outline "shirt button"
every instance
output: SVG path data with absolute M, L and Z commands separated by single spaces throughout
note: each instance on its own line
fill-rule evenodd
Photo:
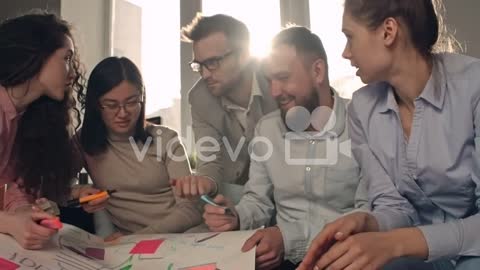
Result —
M 306 171 L 308 172 L 312 169 L 310 167 L 306 167 Z

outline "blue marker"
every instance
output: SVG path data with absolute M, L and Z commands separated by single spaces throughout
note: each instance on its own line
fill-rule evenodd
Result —
M 211 198 L 207 195 L 201 195 L 200 199 L 207 203 L 208 204 L 218 207 L 223 208 L 225 210 L 225 214 L 231 216 L 235 217 L 236 216 L 233 211 L 229 208 L 225 206 L 220 205 L 214 202 L 212 198 Z

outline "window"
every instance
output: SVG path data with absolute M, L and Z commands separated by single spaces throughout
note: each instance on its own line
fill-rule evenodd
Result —
M 342 55 L 346 43 L 346 39 L 344 35 L 341 31 L 342 26 L 343 4 L 344 0 L 310 0 L 310 10 L 311 30 L 317 34 L 321 39 L 324 45 L 327 55 L 329 66 L 329 76 L 331 85 L 338 91 L 340 95 L 347 98 L 351 97 L 352 93 L 364 85 L 359 78 L 355 75 L 356 69 L 351 66 L 349 61 L 343 58 Z
M 162 116 L 162 123 L 180 131 L 181 126 L 180 89 L 180 63 L 181 65 L 179 36 L 180 22 L 180 5 L 178 1 L 124 0 L 115 0 L 115 5 L 113 29 L 113 46 L 114 54 L 118 56 L 126 56 L 132 59 L 140 68 L 144 77 L 147 93 L 146 113 L 147 117 Z M 341 56 L 346 40 L 341 30 L 341 22 L 343 10 L 343 0 L 310 0 L 310 11 L 311 29 L 322 38 L 328 56 L 330 68 L 329 72 L 331 84 L 343 97 L 350 97 L 352 93 L 363 85 L 355 75 L 356 70 Z M 214 0 L 202 0 L 202 14 L 209 15 L 221 13 L 230 15 L 244 22 L 250 30 L 252 55 L 261 57 L 268 53 L 270 42 L 274 35 L 281 30 L 280 9 L 280 0 L 250 0 L 236 1 Z
M 251 49 L 251 54 L 258 57 L 265 56 L 268 52 L 270 46 L 270 42 L 274 35 L 281 29 L 280 16 L 280 7 L 279 0 L 248 0 L 236 1 L 214 0 L 202 0 L 202 14 L 209 16 L 220 13 L 229 15 L 245 23 L 250 31 Z
M 180 131 L 180 36 L 179 32 L 180 26 L 180 5 L 178 1 L 125 0 L 119 0 L 115 2 L 114 25 L 114 55 L 129 57 L 135 62 L 142 72 L 146 89 L 146 117 L 162 116 L 162 123 Z

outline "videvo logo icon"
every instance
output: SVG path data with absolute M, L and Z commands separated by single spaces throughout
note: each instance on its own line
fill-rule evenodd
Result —
M 285 160 L 288 165 L 320 165 L 331 166 L 337 164 L 339 157 L 339 153 L 351 158 L 351 141 L 349 140 L 339 143 L 338 135 L 335 131 L 335 125 L 337 121 L 335 113 L 332 109 L 326 106 L 317 107 L 311 114 L 306 108 L 299 106 L 289 109 L 285 116 L 285 123 L 289 131 L 285 135 Z M 292 146 L 296 144 L 304 144 L 306 140 L 312 145 L 320 147 L 319 143 L 325 141 L 325 157 L 320 157 L 316 156 L 316 151 L 312 150 L 307 151 L 307 156 L 303 157 L 295 156 Z

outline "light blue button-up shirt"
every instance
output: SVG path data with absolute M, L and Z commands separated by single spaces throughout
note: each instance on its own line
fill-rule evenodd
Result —
M 386 83 L 377 83 L 366 86 L 355 93 L 349 109 L 350 127 L 353 153 L 370 182 L 369 187 L 369 202 L 382 231 L 400 227 L 419 226 L 427 241 L 430 260 L 446 257 L 465 256 L 480 256 L 480 216 L 477 212 L 480 200 L 480 60 L 461 55 L 451 54 L 434 55 L 432 74 L 422 94 L 416 99 L 410 138 L 406 141 L 402 127 L 397 104 L 392 87 Z
M 240 230 L 253 229 L 270 224 L 271 219 L 275 218 L 283 237 L 285 252 L 285 258 L 296 263 L 302 260 L 310 243 L 323 228 L 325 224 L 334 220 L 357 207 L 368 207 L 366 183 L 361 176 L 359 167 L 351 155 L 351 148 L 346 121 L 346 100 L 340 98 L 335 92 L 335 125 L 329 130 L 322 134 L 288 132 L 283 121 L 279 110 L 272 112 L 261 119 L 256 128 L 251 161 L 249 179 L 245 186 L 244 196 L 236 207 L 239 214 Z

